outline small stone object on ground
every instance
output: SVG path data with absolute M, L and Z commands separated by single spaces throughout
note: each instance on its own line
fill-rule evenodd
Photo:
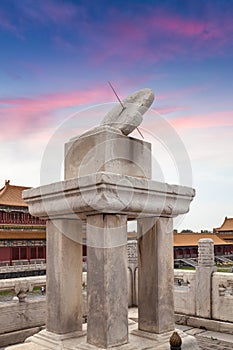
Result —
M 170 349 L 173 350 L 181 350 L 182 340 L 178 333 L 175 330 L 170 338 Z

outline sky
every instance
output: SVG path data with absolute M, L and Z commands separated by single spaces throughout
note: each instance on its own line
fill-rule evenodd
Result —
M 10 178 L 11 184 L 36 187 L 44 183 L 62 180 L 62 154 L 65 142 L 74 136 L 96 126 L 117 101 L 108 83 L 110 81 L 121 99 L 137 90 L 148 87 L 155 92 L 155 100 L 151 108 L 144 117 L 140 129 L 146 140 L 152 143 L 153 155 L 153 179 L 195 188 L 196 194 L 188 214 L 174 223 L 177 230 L 190 229 L 194 231 L 210 230 L 221 225 L 225 217 L 233 217 L 233 18 L 233 0 L 166 0 L 162 1 L 116 0 L 81 1 L 69 0 L 1 0 L 0 5 L 0 161 L 0 187 L 4 186 L 5 180 Z M 56 174 L 49 173 L 49 151 L 54 145 L 56 150 L 53 154 L 59 164 Z M 141 139 L 140 134 L 134 131 L 132 136 Z

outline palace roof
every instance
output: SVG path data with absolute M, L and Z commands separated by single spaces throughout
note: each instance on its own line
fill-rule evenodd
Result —
M 22 198 L 22 191 L 30 188 L 31 187 L 16 186 L 10 185 L 10 180 L 6 180 L 5 182 L 5 186 L 4 187 L 0 189 L 0 205 L 8 206 L 27 207 L 27 205 Z
M 218 233 L 219 232 L 233 231 L 233 218 L 229 218 L 225 217 L 225 219 L 221 227 L 213 229 L 215 230 L 213 231 Z
M 207 234 L 201 233 L 196 233 L 192 234 L 188 233 L 175 233 L 174 236 L 174 247 L 194 246 L 198 246 L 198 243 L 199 239 L 206 238 L 210 238 L 214 241 L 214 245 L 232 245 L 232 242 L 227 242 L 218 237 L 216 234 L 212 234 L 206 233 Z

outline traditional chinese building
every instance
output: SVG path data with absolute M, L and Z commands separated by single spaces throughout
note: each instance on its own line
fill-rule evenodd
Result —
M 233 243 L 225 241 L 215 234 L 209 233 L 174 233 L 174 259 L 187 258 L 196 258 L 198 255 L 198 243 L 199 239 L 206 238 L 211 238 L 214 242 L 214 252 L 215 256 L 228 255 L 233 254 Z
M 225 217 L 225 219 L 222 225 L 218 228 L 214 228 L 213 230 L 218 236 L 219 237 L 224 240 L 228 242 L 233 242 L 233 218 L 229 218 Z
M 20 260 L 27 261 L 42 261 L 46 259 L 46 237 L 45 222 L 30 215 L 26 204 L 22 198 L 22 191 L 30 187 L 16 186 L 11 185 L 9 180 L 5 182 L 5 186 L 0 189 L 0 264 L 12 264 L 16 263 Z

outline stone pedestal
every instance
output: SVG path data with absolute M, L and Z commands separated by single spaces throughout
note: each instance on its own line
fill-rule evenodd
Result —
M 173 282 L 173 249 L 172 218 L 187 211 L 195 192 L 191 188 L 166 184 L 147 179 L 150 175 L 150 169 L 145 162 L 146 157 L 141 159 L 137 146 L 143 151 L 145 143 L 126 138 L 127 149 L 122 148 L 124 136 L 105 142 L 103 134 L 92 137 L 103 139 L 102 145 L 103 157 L 100 163 L 98 158 L 91 156 L 91 163 L 96 161 L 96 165 L 86 163 L 85 154 L 91 151 L 84 136 L 82 145 L 88 148 L 82 158 L 77 155 L 76 141 L 66 152 L 66 160 L 65 181 L 25 191 L 24 200 L 28 203 L 31 214 L 48 220 L 48 269 L 47 273 L 48 283 L 48 316 L 46 330 L 32 338 L 32 343 L 43 347 L 39 350 L 52 349 L 55 345 L 61 349 L 93 349 L 107 348 L 131 350 L 136 349 L 169 349 L 169 337 L 174 329 Z M 128 304 L 127 285 L 127 219 L 138 219 L 141 233 L 139 241 L 139 330 L 128 328 L 127 311 Z M 75 226 L 81 223 L 76 219 L 85 219 L 87 223 L 87 251 L 88 255 L 87 282 L 89 312 L 88 316 L 87 337 L 79 337 L 81 333 L 81 268 L 81 236 L 77 240 L 72 238 L 74 233 L 79 231 Z M 181 350 L 197 349 L 195 340 L 189 337 L 189 346 Z M 77 148 L 82 151 L 81 137 Z M 134 176 L 121 174 L 126 167 L 127 173 Z M 110 158 L 112 148 L 105 145 L 114 145 L 114 150 Z M 74 225 L 67 236 L 67 228 Z M 119 173 L 109 173 L 110 170 L 119 171 Z M 108 171 L 98 171 L 103 168 Z M 115 159 L 117 153 L 119 160 Z
M 102 129 L 94 129 L 93 133 L 90 133 L 69 141 L 65 146 L 65 179 L 82 176 L 103 171 L 119 174 L 147 178 L 151 178 L 151 144 L 147 142 L 123 135 L 115 129 L 107 126 L 102 126 Z
M 87 217 L 87 254 L 88 258 L 87 263 L 88 309 L 87 342 L 91 344 L 95 345 L 101 348 L 107 348 L 124 344 L 128 342 L 128 322 L 127 271 L 127 217 L 124 215 L 108 215 L 100 214 Z
M 173 227 L 171 218 L 146 218 L 138 220 L 139 233 L 138 250 L 138 310 L 139 318 L 138 322 L 140 330 L 153 333 L 162 333 L 174 330 L 174 304 L 173 289 L 174 283 L 173 260 Z

